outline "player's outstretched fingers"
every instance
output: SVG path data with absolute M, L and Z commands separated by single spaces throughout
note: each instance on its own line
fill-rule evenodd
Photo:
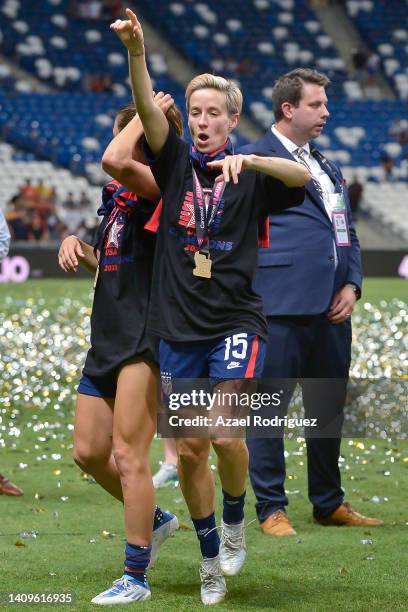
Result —
M 72 271 L 72 265 L 70 261 L 69 257 L 65 249 L 64 249 L 61 254 L 60 260 L 60 264 L 64 271 L 68 272 Z
M 131 22 L 133 27 L 138 25 L 137 24 L 139 23 L 136 15 L 130 8 L 126 8 L 126 11 L 125 9 L 126 14 L 129 18 Z
M 70 249 L 67 253 L 67 257 L 68 267 L 70 271 L 76 271 L 77 267 L 78 267 L 78 263 L 77 259 L 75 255 L 75 251 L 71 250 Z
M 237 157 L 237 173 L 240 174 L 242 170 L 243 164 L 244 159 L 242 154 L 239 154 L 235 157 Z
M 127 8 L 126 13 L 130 20 L 133 32 L 136 36 L 143 39 L 143 33 L 141 25 L 136 15 L 131 9 Z
M 238 176 L 239 172 L 238 167 L 238 156 L 233 155 L 230 159 L 231 174 L 234 184 L 238 184 Z
M 214 170 L 218 169 L 222 170 L 222 174 L 218 175 L 215 179 L 215 183 L 218 183 L 224 181 L 224 171 L 223 167 L 224 163 L 224 160 L 215 160 L 211 162 L 207 162 L 207 167 Z
M 230 158 L 227 157 L 222 160 L 223 164 L 222 168 L 223 170 L 224 181 L 229 183 L 231 174 Z
M 61 252 L 59 252 L 58 257 L 58 262 L 60 267 L 65 271 L 67 271 L 65 267 L 65 264 L 63 258 L 61 254 Z

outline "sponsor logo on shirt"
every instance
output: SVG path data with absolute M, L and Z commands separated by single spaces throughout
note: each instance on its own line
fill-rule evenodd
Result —
M 227 366 L 227 368 L 228 370 L 236 368 L 241 367 L 242 364 L 239 362 L 230 362 Z

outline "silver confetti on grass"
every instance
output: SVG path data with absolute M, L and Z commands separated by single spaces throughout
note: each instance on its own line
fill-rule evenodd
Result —
M 38 457 L 45 461 L 59 461 L 60 450 L 41 454 L 41 450 L 52 440 L 68 449 L 71 442 L 76 383 L 78 382 L 89 344 L 91 309 L 80 300 L 67 298 L 17 300 L 8 296 L 3 302 L 0 318 L 0 353 L 2 357 L 2 371 L 0 391 L 0 447 L 18 451 L 29 432 L 32 440 L 29 453 L 35 445 Z M 392 432 L 401 437 L 405 415 L 396 408 L 395 397 L 389 398 L 387 380 L 404 382 L 408 364 L 408 343 L 406 331 L 408 320 L 408 304 L 398 299 L 378 305 L 361 303 L 353 317 L 353 353 L 351 375 L 353 384 L 358 384 L 357 392 L 362 411 L 367 415 L 367 436 L 383 438 L 385 442 Z M 381 410 L 386 416 L 393 415 L 386 428 L 378 422 L 369 422 L 370 411 Z M 297 418 L 303 415 L 300 388 L 295 393 L 292 417 Z M 299 448 L 291 454 L 301 457 L 305 454 L 304 440 L 297 433 L 288 431 L 289 436 L 298 440 Z M 385 381 L 383 390 L 378 386 L 364 387 L 366 379 L 381 379 Z M 45 418 L 44 410 L 53 408 L 53 418 Z M 18 466 L 23 469 L 29 466 L 19 458 Z
M 384 301 L 378 306 L 368 303 L 361 305 L 353 316 L 353 335 L 351 377 L 358 378 L 398 378 L 406 374 L 408 367 L 408 340 L 406 332 L 408 324 L 408 305 L 400 299 L 393 299 L 388 303 Z
M 55 300 L 55 306 L 51 309 L 45 308 L 45 299 L 20 301 L 7 297 L 0 313 L 0 353 L 2 357 L 2 370 L 0 400 L 0 447 L 12 448 L 12 438 L 17 443 L 25 431 L 30 430 L 37 435 L 37 448 L 41 448 L 51 439 L 64 441 L 66 432 L 68 439 L 72 437 L 61 420 L 65 417 L 71 417 L 75 395 L 75 384 L 79 379 L 89 342 L 90 309 L 78 300 L 65 299 Z M 41 412 L 51 406 L 55 411 L 55 416 L 51 421 L 41 417 Z M 61 453 L 52 453 L 52 458 L 55 462 L 61 459 Z M 20 469 L 28 466 L 20 461 Z
M 408 439 L 408 408 L 407 404 L 408 384 L 408 336 L 406 331 L 408 327 L 408 304 L 399 299 L 394 299 L 389 302 L 382 301 L 379 306 L 367 302 L 359 305 L 353 317 L 353 332 L 352 357 L 345 412 L 345 419 L 343 431 L 344 437 L 375 437 L 386 441 L 392 439 Z M 290 417 L 296 419 L 302 418 L 303 412 L 301 389 L 298 384 L 293 397 L 290 408 Z M 298 432 L 288 430 L 285 435 L 289 438 L 297 438 Z

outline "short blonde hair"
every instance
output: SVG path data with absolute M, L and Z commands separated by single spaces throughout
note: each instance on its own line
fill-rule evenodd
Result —
M 185 96 L 187 112 L 189 112 L 189 104 L 191 96 L 194 92 L 203 89 L 214 89 L 225 94 L 227 111 L 229 116 L 236 114 L 240 114 L 242 110 L 243 100 L 242 92 L 236 84 L 220 76 L 205 73 L 197 76 L 192 79 L 187 86 Z

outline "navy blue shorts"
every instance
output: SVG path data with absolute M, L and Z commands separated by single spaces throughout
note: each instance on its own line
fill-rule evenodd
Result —
M 83 373 L 80 380 L 77 390 L 77 392 L 86 395 L 104 398 L 115 398 L 116 394 L 117 382 L 116 372 L 112 372 L 104 376 L 91 376 Z
M 210 379 L 213 385 L 219 381 L 245 379 L 259 379 L 262 373 L 265 356 L 266 342 L 255 334 L 243 332 L 234 334 L 225 338 L 204 342 L 188 343 L 160 341 L 160 366 L 163 390 L 166 394 L 166 384 L 175 379 Z

